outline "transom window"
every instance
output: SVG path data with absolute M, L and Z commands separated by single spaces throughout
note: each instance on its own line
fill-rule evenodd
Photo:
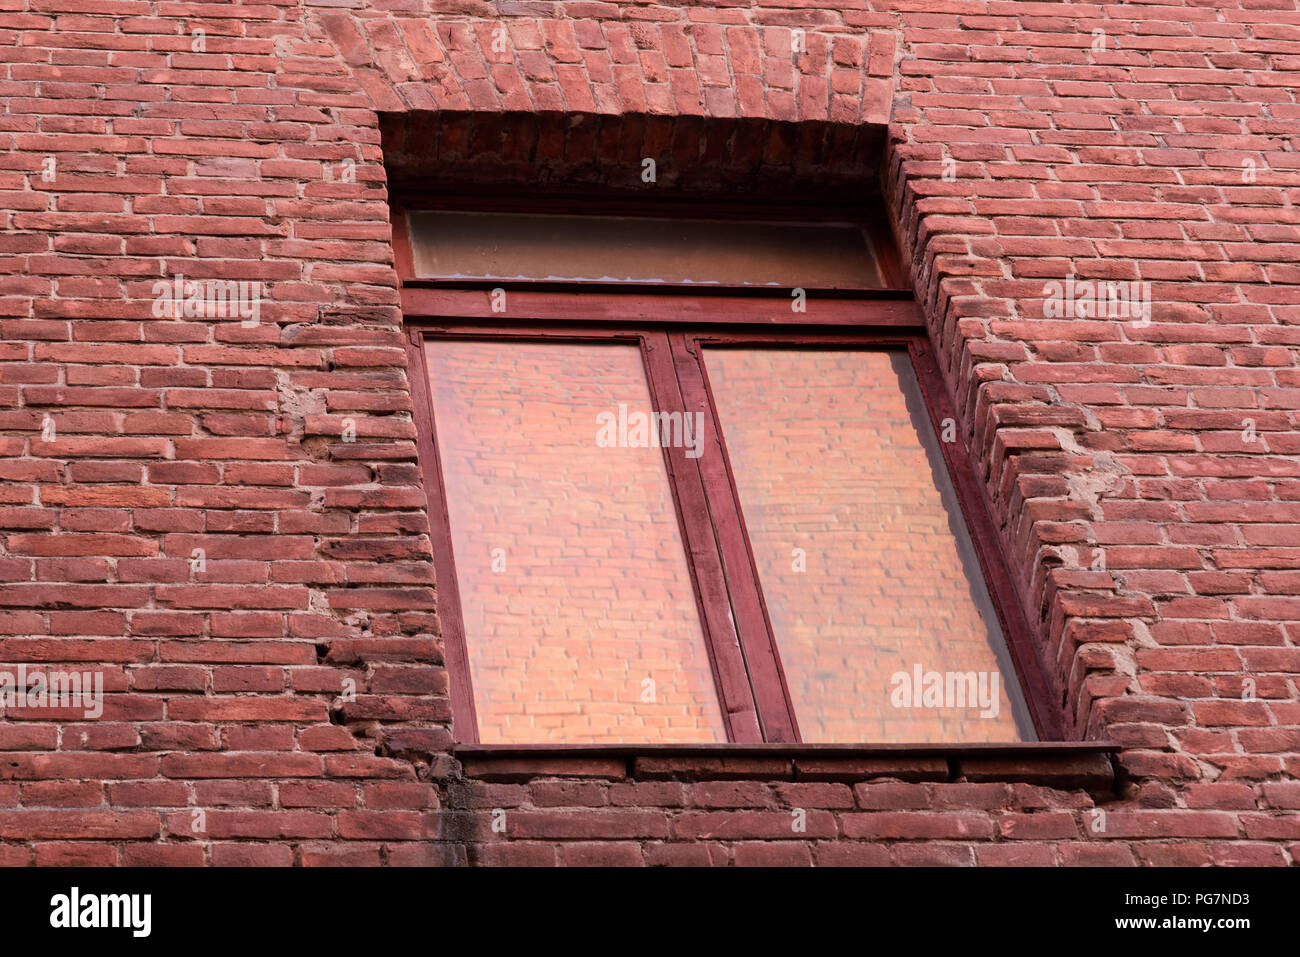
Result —
M 1037 737 L 1035 698 L 1025 693 L 1027 635 L 914 304 L 886 287 L 897 282 L 878 239 L 856 222 L 822 218 L 804 221 L 522 214 L 435 207 L 395 217 L 423 466 L 429 498 L 439 600 L 458 740 L 486 744 L 676 744 L 711 742 L 900 743 L 1011 742 Z
M 449 279 L 550 280 L 821 288 L 881 287 L 883 282 L 865 230 L 855 223 L 738 221 L 651 217 L 524 214 L 443 210 L 410 213 L 408 220 L 416 275 Z

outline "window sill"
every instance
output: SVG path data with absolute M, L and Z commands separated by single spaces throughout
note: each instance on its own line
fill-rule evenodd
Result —
M 747 779 L 852 782 L 884 777 L 914 782 L 1008 782 L 1108 793 L 1113 788 L 1115 773 L 1111 758 L 1120 748 L 1110 741 L 934 745 L 779 744 L 476 745 L 460 744 L 453 751 L 468 778 L 489 781 L 518 781 L 546 777 L 652 780 L 730 780 Z

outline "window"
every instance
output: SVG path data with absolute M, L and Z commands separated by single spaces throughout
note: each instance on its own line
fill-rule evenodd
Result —
M 487 212 L 451 206 L 395 215 L 422 459 L 429 496 L 439 598 L 458 740 L 486 744 L 679 744 L 709 742 L 904 743 L 1008 742 L 1034 739 L 1042 730 L 1027 634 L 960 442 L 938 434 L 951 412 L 912 302 L 885 288 L 893 270 L 877 239 L 855 222 L 830 219 L 749 223 L 723 218 Z

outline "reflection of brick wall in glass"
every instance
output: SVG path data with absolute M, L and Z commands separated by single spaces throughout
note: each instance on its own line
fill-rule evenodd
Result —
M 1010 741 L 1032 736 L 998 623 L 905 352 L 712 348 L 705 351 L 708 372 L 765 597 L 803 739 L 810 742 L 959 742 Z M 980 708 L 895 707 L 891 701 L 895 673 L 914 674 L 918 664 L 924 672 L 983 673 L 991 693 L 991 672 L 999 673 L 997 717 L 980 717 Z M 922 443 L 917 428 L 928 430 L 930 450 Z
M 598 415 L 625 403 L 633 410 L 650 410 L 650 396 L 638 347 L 620 344 L 561 344 L 450 339 L 429 341 L 426 351 L 481 742 L 488 743 L 700 742 L 726 739 L 661 449 L 598 447 Z

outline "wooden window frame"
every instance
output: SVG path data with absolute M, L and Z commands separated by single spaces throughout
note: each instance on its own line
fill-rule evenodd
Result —
M 935 434 L 955 411 L 916 304 L 900 282 L 896 258 L 880 255 L 881 238 L 874 237 L 882 273 L 894 288 L 879 290 L 807 290 L 807 312 L 791 311 L 791 290 L 771 287 L 669 286 L 637 283 L 455 282 L 415 277 L 403 210 L 394 206 L 392 214 L 419 459 L 425 484 L 455 738 L 460 745 L 479 745 L 478 727 L 445 488 L 425 355 L 425 341 L 440 338 L 637 343 L 656 411 L 702 411 L 713 420 L 708 435 L 719 453 L 690 459 L 682 448 L 662 448 L 727 739 L 730 744 L 802 744 L 700 348 L 701 344 L 907 349 Z M 1034 641 L 986 497 L 965 442 L 939 443 L 1039 742 L 1063 739 L 1059 712 L 1052 705 Z M 507 287 L 508 313 L 493 313 L 490 289 Z M 646 215 L 665 215 L 658 204 Z

